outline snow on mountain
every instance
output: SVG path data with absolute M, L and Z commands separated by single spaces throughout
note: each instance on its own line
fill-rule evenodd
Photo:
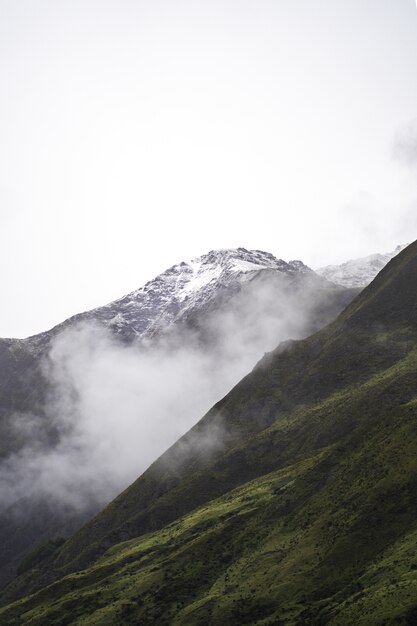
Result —
M 362 258 L 350 260 L 339 265 L 330 265 L 322 267 L 316 270 L 316 273 L 334 283 L 349 288 L 363 288 L 368 285 L 391 259 L 404 249 L 407 245 L 398 245 L 394 251 L 382 254 L 380 253 L 372 254 Z
M 191 311 L 195 311 L 210 304 L 221 290 L 232 290 L 239 287 L 262 271 L 271 271 L 292 280 L 308 275 L 317 278 L 312 270 L 298 260 L 286 262 L 267 252 L 242 248 L 214 250 L 188 262 L 182 262 L 173 266 L 135 291 L 107 305 L 76 316 L 68 320 L 65 324 L 84 319 L 99 321 L 118 335 L 128 338 L 150 334 L 160 327 L 169 325 L 181 318 Z

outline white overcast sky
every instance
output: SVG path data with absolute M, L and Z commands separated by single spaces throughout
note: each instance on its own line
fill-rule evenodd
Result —
M 267 250 L 286 260 L 298 258 L 314 267 L 380 251 L 417 238 L 417 9 L 413 0 L 0 0 L 0 255 L 1 281 L 0 336 L 25 336 L 46 329 L 77 312 L 104 304 L 138 287 L 170 265 L 217 248 L 242 246 Z

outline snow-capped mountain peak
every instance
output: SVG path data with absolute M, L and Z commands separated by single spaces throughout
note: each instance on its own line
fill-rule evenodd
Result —
M 300 275 L 310 274 L 314 276 L 314 272 L 300 261 L 292 261 L 288 263 L 268 252 L 257 250 L 248 250 L 244 248 L 214 250 L 187 262 L 182 262 L 173 266 L 135 291 L 110 304 L 85 314 L 86 317 L 98 319 L 118 334 L 127 333 L 141 336 L 151 328 L 160 325 L 168 325 L 189 311 L 197 309 L 210 303 L 221 289 L 233 288 L 250 280 L 258 273 L 266 270 L 278 273 L 290 278 Z
M 265 269 L 271 269 L 286 273 L 297 271 L 311 271 L 299 261 L 293 261 L 289 263 L 275 257 L 270 253 L 258 250 L 247 250 L 243 248 L 214 250 L 188 262 L 183 262 L 173 266 L 151 281 L 131 294 L 132 297 L 151 291 L 156 281 L 165 283 L 166 286 L 170 285 L 179 300 L 183 300 L 192 293 L 200 290 L 213 281 L 217 281 L 221 277 L 230 276 L 234 274 L 245 274 Z
M 339 265 L 330 265 L 322 267 L 316 270 L 316 273 L 336 284 L 346 287 L 362 288 L 368 285 L 390 260 L 402 251 L 408 244 L 397 246 L 394 251 L 386 253 L 380 253 L 372 254 L 362 258 L 350 260 Z

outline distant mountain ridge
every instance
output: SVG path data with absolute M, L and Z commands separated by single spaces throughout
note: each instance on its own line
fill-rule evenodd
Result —
M 407 245 L 398 245 L 394 251 L 386 253 L 377 253 L 369 255 L 365 257 L 350 260 L 338 265 L 330 265 L 318 268 L 316 271 L 319 275 L 336 284 L 351 288 L 363 288 L 367 286 L 391 259 L 400 253 Z

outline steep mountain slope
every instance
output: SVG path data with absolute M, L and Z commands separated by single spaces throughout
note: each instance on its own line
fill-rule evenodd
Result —
M 390 260 L 406 247 L 405 245 L 398 245 L 394 251 L 382 254 L 380 253 L 373 254 L 362 258 L 350 260 L 339 265 L 331 265 L 322 267 L 316 270 L 319 275 L 334 283 L 348 287 L 362 288 L 368 285 Z
M 321 327 L 336 315 L 355 295 L 355 291 L 334 286 L 298 261 L 287 263 L 268 253 L 240 249 L 213 251 L 193 261 L 176 265 L 134 292 L 108 305 L 73 317 L 48 332 L 24 340 L 0 339 L 0 367 L 3 374 L 0 383 L 0 582 L 13 574 L 24 555 L 49 538 L 67 536 L 102 507 L 122 489 L 168 445 L 161 435 L 157 453 L 147 461 L 130 444 L 133 468 L 114 479 L 112 454 L 125 454 L 121 441 L 116 449 L 110 427 L 107 441 L 88 433 L 89 442 L 84 451 L 78 406 L 74 404 L 61 415 L 60 406 L 79 396 L 81 388 L 66 382 L 68 359 L 72 359 L 85 378 L 88 370 L 79 361 L 83 337 L 77 330 L 89 324 L 102 328 L 106 345 L 117 345 L 118 364 L 123 357 L 123 346 L 135 346 L 135 355 L 148 354 L 157 346 L 161 365 L 160 342 L 164 341 L 163 356 L 175 363 L 176 350 L 189 351 L 192 357 L 182 375 L 195 375 L 190 369 L 197 363 L 200 354 L 204 354 L 204 385 L 209 391 L 199 410 L 203 411 L 225 393 L 261 356 L 281 339 L 304 336 Z M 190 398 L 183 392 L 181 399 L 176 393 L 177 412 L 185 419 L 195 419 Z M 54 367 L 51 377 L 51 356 L 64 335 L 71 348 Z M 88 461 L 100 447 L 109 450 L 95 474 L 88 472 Z M 70 485 L 66 476 L 73 449 L 83 452 L 81 458 L 74 455 L 72 463 L 81 468 Z M 63 499 L 64 488 L 77 496 L 75 504 Z M 96 358 L 99 366 L 102 352 L 97 357 L 91 349 L 86 358 L 89 364 Z M 121 428 L 121 414 L 113 414 L 114 428 Z M 178 432 L 169 442 L 173 441 L 194 422 L 185 422 L 186 427 L 178 427 Z M 132 439 L 132 428 L 125 426 L 126 438 Z M 54 373 L 59 369 L 60 386 L 56 387 Z M 102 414 L 99 406 L 96 418 L 98 431 Z M 140 420 L 144 410 L 139 402 L 136 409 Z M 90 333 L 85 340 L 93 344 L 97 337 Z M 135 375 L 144 376 L 141 360 Z M 65 463 L 58 463 L 63 453 Z M 58 482 L 51 492 L 50 484 Z M 87 467 L 83 475 L 83 462 Z
M 332 324 L 305 340 L 288 342 L 264 357 L 254 370 L 116 500 L 53 553 L 15 581 L 3 592 L 3 603 L 53 582 L 50 586 L 1 610 L 0 617 L 5 624 L 208 624 L 335 624 L 414 624 L 417 617 L 417 349 L 417 242 L 401 252 Z

